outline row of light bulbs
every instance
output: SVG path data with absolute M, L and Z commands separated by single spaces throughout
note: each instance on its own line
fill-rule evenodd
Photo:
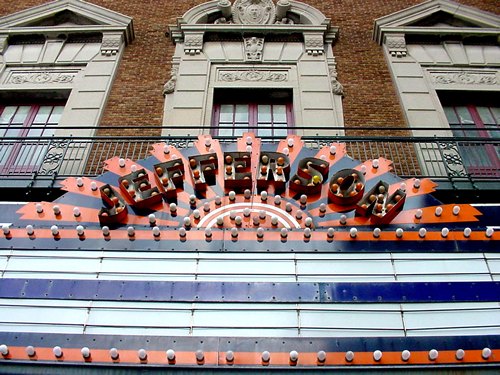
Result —
M 181 238 L 187 237 L 187 227 L 191 226 L 189 217 L 184 218 L 184 227 L 179 228 L 178 233 Z M 307 222 L 303 232 L 305 238 L 311 237 L 312 233 L 311 224 L 312 226 L 312 219 L 308 226 Z M 82 225 L 77 225 L 76 229 L 77 235 L 84 240 L 85 229 Z M 156 238 L 161 237 L 161 229 L 157 226 L 152 226 L 152 235 Z M 35 230 L 33 225 L 26 225 L 26 235 L 31 236 L 35 234 Z M 7 224 L 3 224 L 2 229 L 5 236 L 11 236 L 10 226 Z M 335 230 L 331 227 L 326 230 L 327 238 L 330 240 L 334 238 Z M 354 227 L 349 229 L 350 238 L 355 239 L 358 234 L 358 229 Z M 127 234 L 132 239 L 135 235 L 135 228 L 132 226 L 127 226 Z M 50 229 L 54 237 L 59 236 L 59 227 L 53 224 Z M 485 231 L 485 237 L 490 238 L 494 235 L 494 228 L 488 227 Z M 263 227 L 258 227 L 255 234 L 259 238 L 263 238 L 265 232 Z M 280 237 L 287 238 L 290 231 L 287 227 L 280 230 Z M 230 230 L 231 236 L 236 239 L 238 236 L 239 231 L 237 227 L 232 227 Z M 404 235 L 404 231 L 402 227 L 395 230 L 395 236 L 401 239 Z M 472 233 L 472 229 L 468 227 L 463 230 L 463 236 L 468 239 Z M 379 238 L 382 232 L 381 228 L 375 228 L 372 233 L 374 238 Z M 104 225 L 101 229 L 104 236 L 106 237 L 110 235 L 110 228 Z M 450 232 L 448 228 L 444 227 L 441 231 L 442 238 L 447 238 Z M 426 228 L 420 228 L 418 232 L 420 238 L 425 238 L 427 233 Z M 212 237 L 212 228 L 205 228 L 205 236 L 208 238 Z M 234 218 L 238 226 L 238 221 L 239 215 Z M 276 222 L 277 225 L 277 217 Z
M 440 355 L 437 349 L 431 349 L 428 353 L 428 359 L 431 361 L 436 361 Z M 271 354 L 268 350 L 261 353 L 261 360 L 263 364 L 268 364 L 271 359 Z M 166 350 L 166 357 L 170 364 L 175 361 L 176 354 L 173 349 Z M 289 351 L 289 359 L 291 363 L 296 363 L 299 359 L 299 353 L 295 350 Z M 324 363 L 328 357 L 326 351 L 317 351 L 317 362 Z M 492 352 L 490 348 L 486 347 L 481 350 L 481 355 L 484 360 L 488 360 L 491 356 Z M 56 358 L 62 358 L 63 354 L 63 350 L 60 346 L 56 346 L 51 350 Z M 205 358 L 203 350 L 197 350 L 194 354 L 198 363 L 203 363 Z M 119 360 L 119 353 L 118 349 L 113 347 L 109 351 L 109 355 L 112 360 Z M 86 346 L 81 349 L 81 354 L 84 359 L 91 359 L 91 350 Z M 142 348 L 137 351 L 137 357 L 142 361 L 147 360 L 147 351 Z M 466 352 L 462 348 L 455 351 L 455 358 L 458 360 L 464 360 Z M 383 357 L 383 352 L 379 350 L 375 350 L 372 355 L 374 361 L 379 362 Z M 32 346 L 27 346 L 25 349 L 26 354 L 30 357 L 36 356 L 36 349 Z M 225 353 L 226 361 L 230 363 L 234 362 L 235 353 L 230 350 Z M 353 362 L 355 358 L 355 354 L 352 350 L 345 353 L 345 360 L 348 362 Z M 401 352 L 401 359 L 406 362 L 411 358 L 411 353 L 408 349 Z M 8 356 L 9 350 L 8 345 L 2 344 L 0 347 L 0 353 L 4 356 Z

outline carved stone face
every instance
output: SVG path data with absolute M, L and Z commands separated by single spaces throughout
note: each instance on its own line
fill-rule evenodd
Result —
M 252 4 L 247 8 L 247 12 L 249 19 L 250 22 L 255 23 L 261 23 L 263 20 L 263 8 L 258 5 L 254 4 Z

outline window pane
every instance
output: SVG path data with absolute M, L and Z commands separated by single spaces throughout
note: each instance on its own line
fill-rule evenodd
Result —
M 220 111 L 219 122 L 233 123 L 233 105 L 220 105 Z
M 272 136 L 272 129 L 268 128 L 258 128 L 257 131 L 257 136 L 259 137 Z
M 286 105 L 274 105 L 273 108 L 273 122 L 275 123 L 280 122 L 285 123 L 287 122 L 286 115 Z
M 17 108 L 17 106 L 6 106 L 0 115 L 0 124 L 9 124 Z
M 244 122 L 248 123 L 249 119 L 249 110 L 248 105 L 236 105 L 235 108 L 235 122 Z
M 443 107 L 443 108 L 449 124 L 459 124 L 460 122 L 455 112 L 453 107 Z
M 33 124 L 46 124 L 53 107 L 51 106 L 41 106 L 38 111 L 33 121 Z
M 466 125 L 470 124 L 474 124 L 474 122 L 467 108 L 468 107 L 464 107 L 460 106 L 459 107 L 455 107 L 461 124 L 465 124 Z
M 258 124 L 266 122 L 269 123 L 271 122 L 271 105 L 258 105 Z
M 63 112 L 64 108 L 64 106 L 54 106 L 50 117 L 48 123 L 51 124 L 58 124 L 60 120 L 60 118 Z
M 248 127 L 247 124 L 236 124 L 234 130 L 234 136 L 241 137 L 244 133 L 244 132 L 248 131 Z
M 31 108 L 30 106 L 19 106 L 17 111 L 12 121 L 12 124 L 20 124 L 22 125 L 25 121 Z
M 492 125 L 496 124 L 495 120 L 493 117 L 493 116 L 488 107 L 477 107 L 477 111 L 480 117 L 482 122 L 486 125 Z

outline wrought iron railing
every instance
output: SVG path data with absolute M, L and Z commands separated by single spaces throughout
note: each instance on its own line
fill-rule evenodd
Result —
M 333 142 L 345 143 L 349 154 L 352 158 L 362 161 L 382 157 L 393 161 L 393 172 L 403 178 L 418 177 L 427 177 L 451 182 L 466 181 L 473 183 L 479 181 L 497 182 L 500 176 L 500 167 L 498 162 L 500 151 L 500 138 L 489 138 L 475 137 L 465 138 L 443 137 L 379 136 L 303 136 L 302 139 L 309 148 L 318 149 Z M 56 180 L 72 176 L 95 176 L 103 173 L 103 162 L 111 157 L 116 156 L 138 160 L 148 156 L 152 144 L 160 142 L 165 142 L 181 149 L 191 147 L 197 136 L 173 137 L 128 137 L 96 136 L 94 137 L 75 137 L 25 138 L 5 137 L 0 140 L 0 178 L 4 183 L 12 179 L 23 180 Z M 234 138 L 215 138 L 224 143 L 236 142 Z M 262 142 L 276 142 L 279 140 L 262 137 Z

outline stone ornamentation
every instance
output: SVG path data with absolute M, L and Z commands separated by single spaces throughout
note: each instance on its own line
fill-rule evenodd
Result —
M 407 54 L 407 50 L 405 38 L 403 34 L 397 34 L 393 35 L 387 35 L 385 39 L 385 43 L 392 57 L 396 57 L 398 58 L 405 57 Z
M 498 79 L 495 72 L 430 72 L 431 76 L 434 83 L 438 84 L 451 85 L 498 85 Z
M 304 33 L 304 42 L 306 53 L 309 55 L 317 56 L 319 55 L 323 55 L 324 51 L 324 39 L 322 34 L 318 34 Z
M 240 81 L 247 82 L 265 81 L 276 82 L 281 82 L 288 81 L 288 73 L 285 71 L 263 70 L 264 71 L 256 70 L 246 70 L 244 71 L 220 71 L 218 75 L 218 80 L 228 82 L 236 82 Z
M 8 36 L 6 35 L 0 35 L 0 55 L 4 55 L 3 54 L 7 47 L 8 43 L 7 44 Z
M 264 45 L 264 38 L 250 37 L 252 38 L 244 38 L 245 57 L 245 61 L 256 62 L 262 62 L 262 53 Z
M 163 96 L 173 93 L 175 90 L 177 79 L 178 71 L 178 67 L 174 66 L 171 70 L 171 77 L 165 84 L 163 88 Z
M 101 55 L 110 56 L 115 55 L 119 52 L 122 42 L 123 38 L 122 34 L 109 34 L 105 33 L 102 40 L 101 47 Z
M 270 0 L 236 0 L 233 6 L 233 22 L 239 24 L 265 25 L 274 23 L 276 15 L 276 11 L 274 3 Z
M 54 72 L 46 71 L 44 72 L 13 72 L 6 83 L 14 84 L 18 85 L 27 84 L 37 84 L 60 83 L 72 83 L 78 72 Z
M 339 95 L 344 96 L 344 89 L 341 83 L 337 80 L 338 74 L 336 68 L 336 64 L 329 66 L 330 82 L 331 80 L 332 89 L 332 93 L 336 95 Z
M 199 33 L 187 34 L 186 32 L 184 43 L 184 52 L 187 54 L 191 55 L 200 54 L 202 50 L 203 46 L 203 33 Z

